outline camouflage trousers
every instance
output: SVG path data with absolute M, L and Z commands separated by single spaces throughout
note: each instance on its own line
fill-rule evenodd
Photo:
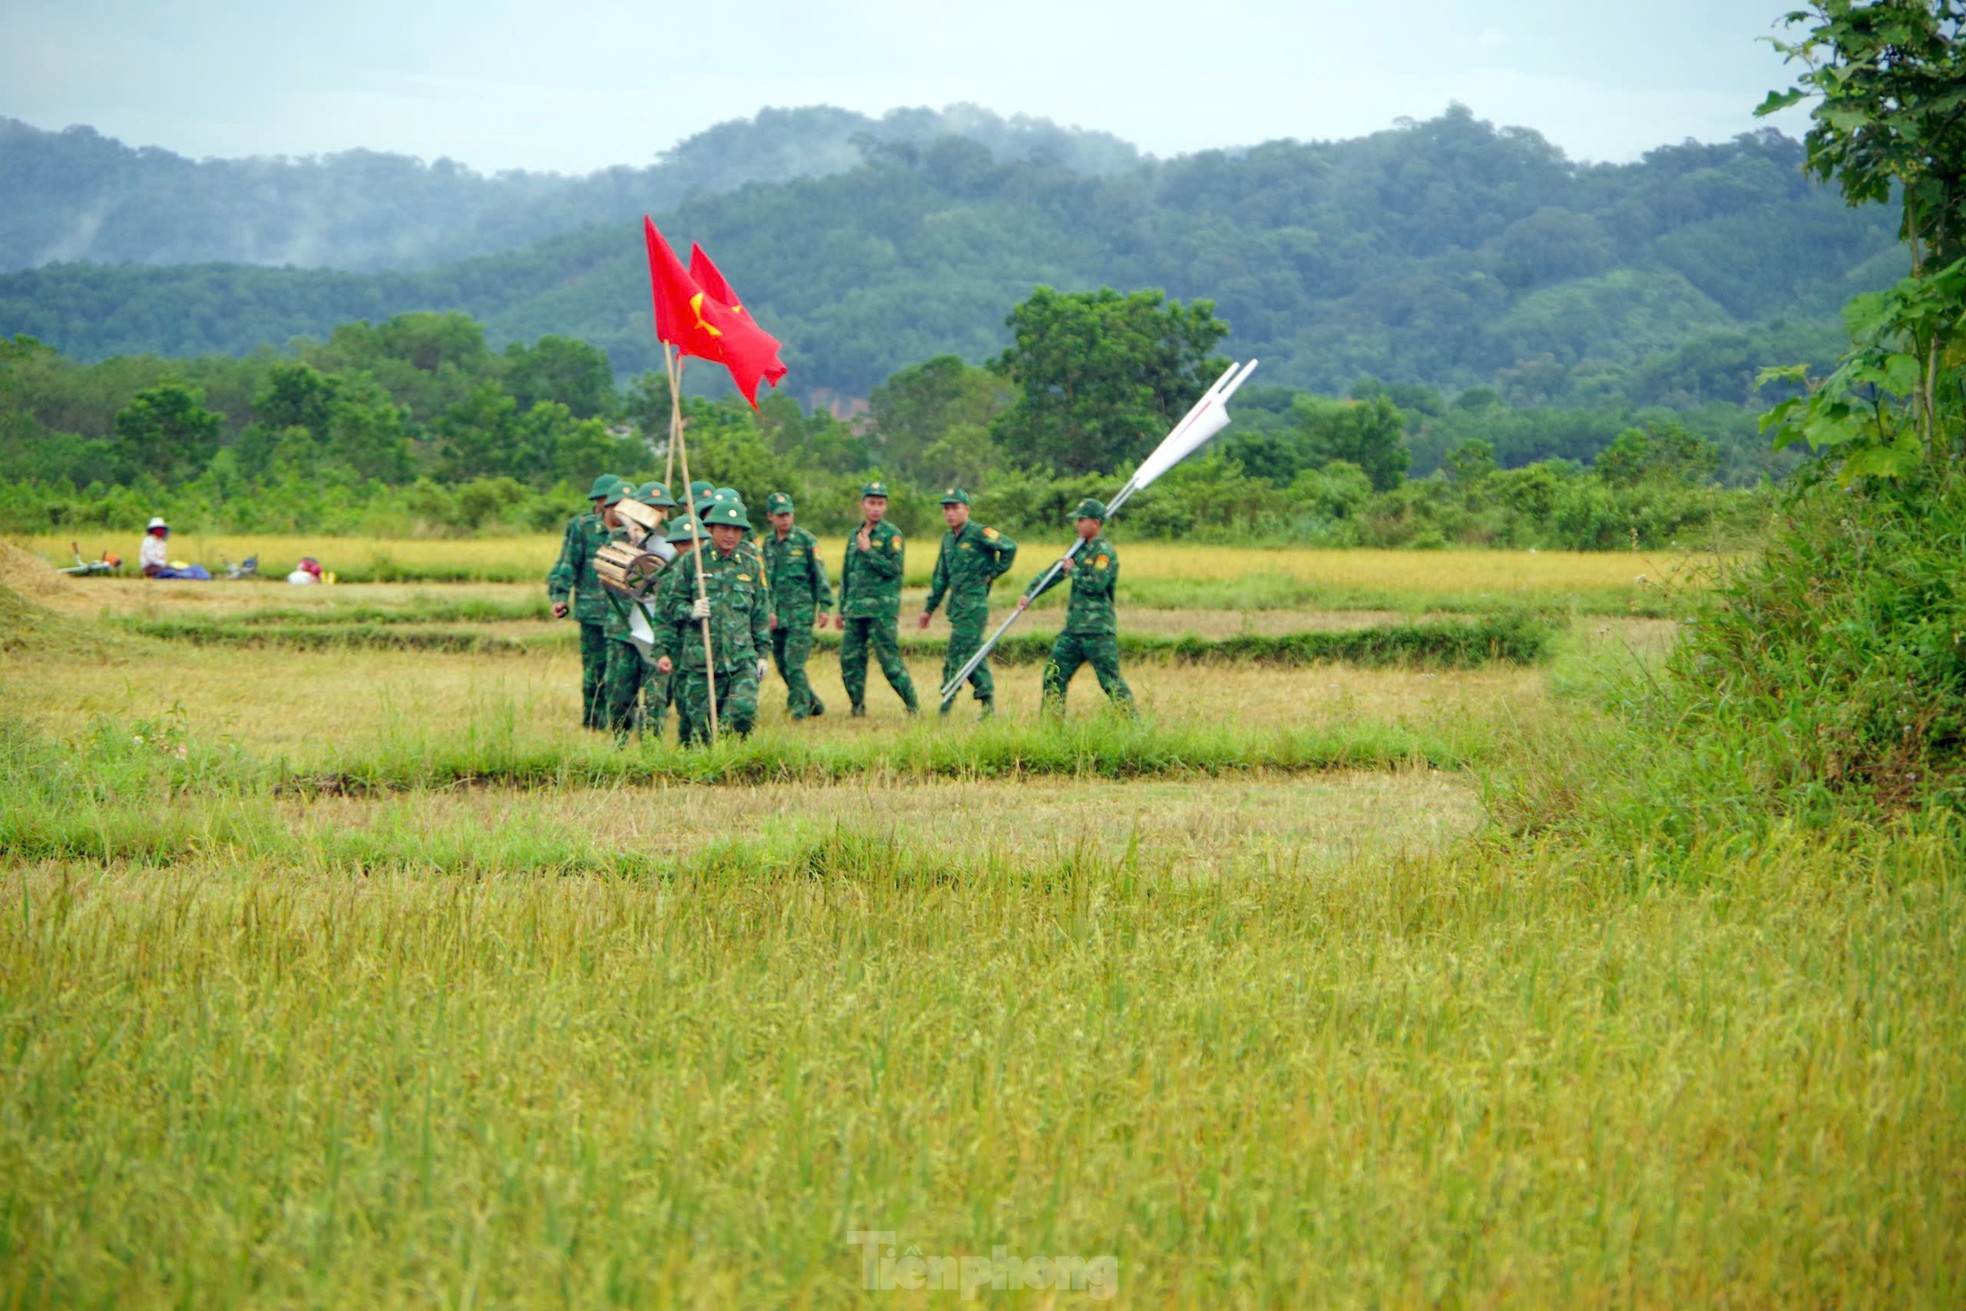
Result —
M 1043 708 L 1046 713 L 1062 713 L 1068 684 L 1083 664 L 1090 663 L 1102 689 L 1116 706 L 1137 717 L 1137 712 L 1130 688 L 1120 673 L 1118 644 L 1116 634 L 1076 634 L 1064 632 L 1057 637 L 1042 675 Z
M 716 678 L 716 708 L 719 733 L 743 737 L 752 730 L 758 714 L 759 687 L 754 664 L 748 663 L 739 667 L 718 672 Z M 671 687 L 677 711 L 680 742 L 685 745 L 699 741 L 708 742 L 710 726 L 710 697 L 703 670 L 699 668 L 679 669 L 671 677 Z
M 660 674 L 644 660 L 638 648 L 625 638 L 609 639 L 603 693 L 604 723 L 621 742 L 638 727 L 659 737 L 662 733 L 669 696 L 669 676 Z M 637 707 L 638 693 L 643 703 L 638 715 Z
M 772 633 L 772 654 L 777 671 L 788 687 L 788 710 L 793 720 L 824 714 L 824 707 L 811 686 L 806 667 L 812 647 L 814 614 L 779 615 L 779 625 Z
M 988 616 L 987 610 L 970 613 L 950 613 L 951 630 L 942 671 L 942 682 L 944 686 L 981 646 L 985 638 Z M 967 679 L 976 700 L 986 704 L 986 715 L 994 697 L 994 683 L 987 658 L 975 668 Z
M 911 713 L 918 708 L 917 696 L 908 670 L 899 650 L 897 617 L 889 616 L 880 618 L 848 617 L 845 622 L 840 658 L 842 680 L 855 711 L 863 710 L 867 680 L 867 654 L 870 643 L 884 675 Z
M 598 729 L 606 727 L 605 684 L 609 643 L 601 623 L 579 622 L 582 675 L 582 723 L 585 728 Z

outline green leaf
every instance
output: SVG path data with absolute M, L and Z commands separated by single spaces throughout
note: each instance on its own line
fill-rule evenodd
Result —
M 1890 310 L 1889 298 L 1885 292 L 1867 292 L 1853 297 L 1843 308 L 1842 315 L 1847 332 L 1853 339 L 1863 335 L 1876 327 L 1888 317 Z
M 1803 424 L 1804 435 L 1813 447 L 1819 449 L 1866 444 L 1874 437 L 1874 427 L 1863 414 L 1847 413 L 1840 417 L 1819 421 L 1805 420 Z
M 1792 88 L 1782 92 L 1770 91 L 1762 103 L 1755 108 L 1753 112 L 1757 117 L 1767 116 L 1792 106 L 1804 99 L 1808 93 L 1804 88 Z
M 1853 106 L 1827 103 L 1814 110 L 1812 117 L 1844 133 L 1854 133 L 1872 124 L 1877 120 L 1867 111 Z
M 1777 404 L 1758 417 L 1759 432 L 1766 434 L 1772 426 L 1783 428 L 1786 435 L 1786 441 L 1783 433 L 1777 433 L 1776 450 L 1801 437 L 1799 433 L 1789 426 L 1789 417 L 1801 402 L 1801 398 L 1790 398 Z
M 1922 379 L 1922 371 L 1919 361 L 1912 355 L 1900 352 L 1887 356 L 1879 370 L 1878 385 L 1886 391 L 1898 397 L 1910 397 L 1918 388 Z
M 1846 484 L 1859 477 L 1879 477 L 1896 479 L 1915 472 L 1919 464 L 1916 451 L 1908 452 L 1899 444 L 1866 446 L 1852 452 L 1846 457 L 1839 475 L 1839 481 Z
M 1784 366 L 1772 366 L 1763 368 L 1756 376 L 1754 387 L 1759 390 L 1774 382 L 1791 382 L 1806 386 L 1808 382 L 1808 367 L 1807 363 Z M 1793 402 L 1783 402 L 1784 406 Z

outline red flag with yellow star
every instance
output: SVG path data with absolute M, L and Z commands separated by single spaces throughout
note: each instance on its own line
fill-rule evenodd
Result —
M 702 289 L 737 313 L 743 313 L 744 309 L 734 290 L 699 244 L 692 243 L 688 270 L 691 277 Z
M 648 250 L 657 338 L 675 346 L 683 354 L 713 361 L 726 366 L 738 388 L 755 410 L 759 379 L 769 377 L 774 385 L 786 370 L 777 360 L 779 343 L 744 314 L 704 290 L 684 268 L 651 219 L 645 215 L 645 237 Z
M 709 296 L 727 306 L 735 314 L 748 316 L 736 293 L 711 259 L 699 244 L 693 243 L 689 263 L 689 275 Z M 768 363 L 762 371 L 763 378 L 774 388 L 788 370 L 778 357 L 775 340 L 774 349 Z M 754 393 L 756 384 L 753 380 L 749 390 Z M 744 385 L 739 379 L 740 388 Z
M 685 269 L 650 218 L 645 215 L 645 237 L 649 260 L 656 334 L 660 340 L 676 346 L 683 354 L 712 359 L 719 358 L 718 333 L 698 312 L 704 293 Z

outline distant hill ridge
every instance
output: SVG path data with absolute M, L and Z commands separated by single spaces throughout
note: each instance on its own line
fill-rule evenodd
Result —
M 899 108 L 877 118 L 837 108 L 766 109 L 751 119 L 721 123 L 657 153 L 647 167 L 620 166 L 580 176 L 516 171 L 484 175 L 443 157 L 429 164 L 408 156 L 359 149 L 322 156 L 195 160 L 155 147 L 133 148 L 84 126 L 52 132 L 0 117 L 0 244 L 0 272 L 62 262 L 162 264 L 224 263 L 360 270 L 419 268 L 522 247 L 546 238 L 751 184 L 825 175 L 859 167 L 871 152 L 904 150 L 950 135 L 977 142 L 999 159 L 1042 158 L 1091 175 L 1136 166 L 1144 156 L 1109 134 L 1060 127 L 1044 119 L 1002 116 L 968 104 L 941 109 Z
M 1457 106 L 1438 118 L 1347 141 L 1264 145 L 1153 161 L 1110 139 L 986 115 L 977 121 L 1002 139 L 931 132 L 948 121 L 918 110 L 873 121 L 837 110 L 774 111 L 691 138 L 651 170 L 616 170 L 582 179 L 495 178 L 368 155 L 355 161 L 480 195 L 546 187 L 535 204 L 481 207 L 473 240 L 506 240 L 518 215 L 556 233 L 522 247 L 430 268 L 360 272 L 247 267 L 243 262 L 138 268 L 66 263 L 0 276 L 0 335 L 24 331 L 74 355 L 237 353 L 408 310 L 465 310 L 484 322 L 495 342 L 563 333 L 601 345 L 624 375 L 656 362 L 636 215 L 652 209 L 678 244 L 701 239 L 784 345 L 794 393 L 863 396 L 897 369 L 947 351 L 979 362 L 1003 347 L 1005 313 L 1034 286 L 1163 288 L 1179 299 L 1211 298 L 1232 328 L 1226 351 L 1263 357 L 1266 381 L 1339 392 L 1362 374 L 1451 390 L 1489 384 L 1515 403 L 1747 404 L 1760 366 L 1834 354 L 1838 307 L 1854 292 L 1889 284 L 1904 266 L 1887 209 L 1853 210 L 1802 176 L 1800 144 L 1773 131 L 1661 148 L 1628 165 L 1578 165 L 1532 130 L 1494 127 Z M 808 177 L 743 181 L 789 166 L 808 139 L 856 156 L 814 155 Z M 690 190 L 668 206 L 652 203 L 649 176 L 657 172 Z

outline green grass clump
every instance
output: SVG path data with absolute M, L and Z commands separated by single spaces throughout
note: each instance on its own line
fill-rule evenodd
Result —
M 473 629 L 385 622 L 313 619 L 297 623 L 278 623 L 255 619 L 224 619 L 190 616 L 166 618 L 124 617 L 113 621 L 118 627 L 147 638 L 205 646 L 299 650 L 389 650 L 463 654 L 514 654 L 576 646 L 579 634 L 571 628 L 522 639 Z
M 712 784 L 828 783 L 866 776 L 890 779 L 1121 779 L 1418 767 L 1460 769 L 1478 759 L 1489 736 L 1482 725 L 1435 732 L 1372 723 L 1256 731 L 1230 736 L 1208 729 L 1102 719 L 983 725 L 954 735 L 927 727 L 907 732 L 820 741 L 794 732 L 762 730 L 745 740 L 727 737 L 712 747 L 681 748 L 670 741 L 646 742 L 624 752 L 601 740 L 530 743 L 500 731 L 399 731 L 380 742 L 343 751 L 330 771 L 303 768 L 288 774 L 281 786 L 301 792 L 367 792 L 476 785 L 533 788 L 645 785 L 660 782 Z
M 389 606 L 369 604 L 331 604 L 315 607 L 265 607 L 234 615 L 231 622 L 251 626 L 299 627 L 304 626 L 488 623 L 497 622 L 547 621 L 553 616 L 547 599 L 505 599 L 484 597 L 446 598 L 418 595 L 402 605 Z
M 1474 668 L 1497 663 L 1531 665 L 1545 660 L 1555 629 L 1546 619 L 1519 614 L 1271 635 L 1241 634 L 1219 639 L 1120 634 L 1119 646 L 1124 659 L 1185 664 L 1245 663 L 1296 668 L 1334 661 L 1369 668 L 1410 667 L 1444 669 Z M 151 638 L 211 646 L 305 650 L 366 649 L 491 654 L 513 654 L 570 648 L 578 639 L 570 626 L 522 638 L 430 623 L 401 614 L 381 619 L 362 611 L 304 613 L 276 611 L 238 617 L 190 616 L 163 618 L 126 617 L 114 621 L 126 630 Z M 1011 633 L 998 645 L 991 658 L 1001 665 L 1038 665 L 1048 658 L 1054 639 L 1046 634 Z M 903 635 L 899 644 L 905 655 L 939 656 L 945 640 Z M 815 634 L 815 649 L 838 650 L 838 634 Z
M 1184 610 L 1381 610 L 1416 615 L 1445 611 L 1481 615 L 1509 615 L 1523 610 L 1525 596 L 1509 588 L 1428 587 L 1422 580 L 1409 587 L 1394 588 L 1355 583 L 1337 583 L 1280 572 L 1256 570 L 1236 577 L 1217 580 L 1182 577 L 1129 577 L 1120 584 L 1120 604 Z M 1684 613 L 1684 603 L 1672 590 L 1655 587 L 1636 593 L 1632 588 L 1584 585 L 1559 594 L 1534 597 L 1526 603 L 1541 606 L 1556 605 L 1574 615 L 1668 618 Z M 1416 556 L 1415 573 L 1423 576 L 1430 556 Z

